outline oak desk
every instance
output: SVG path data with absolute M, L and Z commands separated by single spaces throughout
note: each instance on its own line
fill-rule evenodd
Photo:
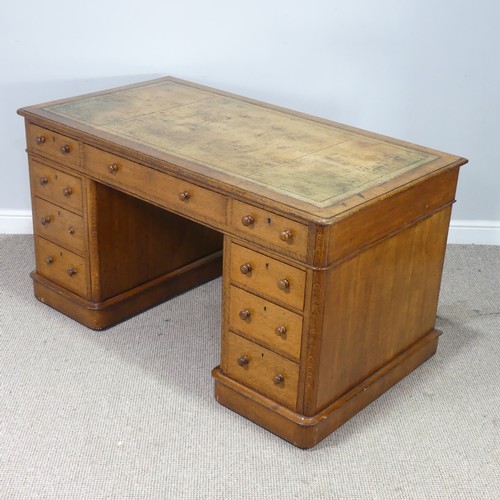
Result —
M 91 328 L 102 329 L 219 275 L 223 274 L 222 348 L 220 365 L 213 370 L 216 400 L 300 447 L 312 447 L 436 352 L 438 336 L 434 326 L 448 226 L 459 170 L 465 159 L 172 78 L 162 79 L 19 110 L 26 122 L 36 249 L 36 272 L 32 273 L 36 298 Z

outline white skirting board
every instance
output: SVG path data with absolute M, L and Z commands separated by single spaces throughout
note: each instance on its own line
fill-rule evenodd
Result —
M 500 245 L 500 221 L 492 220 L 453 220 L 452 218 L 449 231 L 448 240 L 448 244 L 471 244 L 494 245 Z
M 494 245 L 500 245 L 500 221 L 474 220 L 452 220 L 450 227 L 448 239 L 448 244 L 471 244 Z M 19 210 L 5 210 L 0 212 L 0 234 L 33 234 L 31 212 Z
M 32 215 L 31 211 L 19 210 L 0 210 L 0 234 L 33 234 Z

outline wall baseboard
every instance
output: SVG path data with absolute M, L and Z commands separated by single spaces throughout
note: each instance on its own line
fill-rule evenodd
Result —
M 32 215 L 31 211 L 21 210 L 0 210 L 0 234 L 33 234 Z
M 493 245 L 500 245 L 500 221 L 490 220 L 451 220 L 450 228 L 448 238 L 448 244 L 470 244 Z
M 449 244 L 471 244 L 494 245 L 500 245 L 500 221 L 470 220 L 452 220 L 450 226 L 448 241 Z M 0 212 L 0 234 L 32 234 L 33 230 L 31 212 L 20 210 L 4 210 Z

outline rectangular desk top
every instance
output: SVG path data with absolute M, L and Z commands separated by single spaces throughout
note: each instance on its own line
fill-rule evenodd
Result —
M 317 218 L 328 219 L 380 198 L 392 191 L 445 168 L 452 168 L 467 162 L 462 158 L 332 122 L 176 79 L 169 77 L 23 109 L 18 112 L 29 119 L 37 118 L 58 123 L 91 137 L 104 138 L 122 147 L 182 168 L 200 178 L 214 179 L 226 186 L 226 190 L 244 190 L 254 193 L 261 199 L 299 210 Z

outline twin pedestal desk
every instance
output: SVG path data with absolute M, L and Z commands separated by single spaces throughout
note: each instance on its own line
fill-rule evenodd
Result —
M 439 336 L 434 326 L 449 221 L 460 166 L 466 163 L 464 159 L 176 79 L 162 79 L 22 109 L 18 112 L 25 117 L 31 185 L 37 269 L 32 274 L 36 298 L 92 329 L 103 329 L 220 275 L 223 279 L 221 364 L 213 370 L 216 400 L 297 446 L 311 448 L 435 353 Z

